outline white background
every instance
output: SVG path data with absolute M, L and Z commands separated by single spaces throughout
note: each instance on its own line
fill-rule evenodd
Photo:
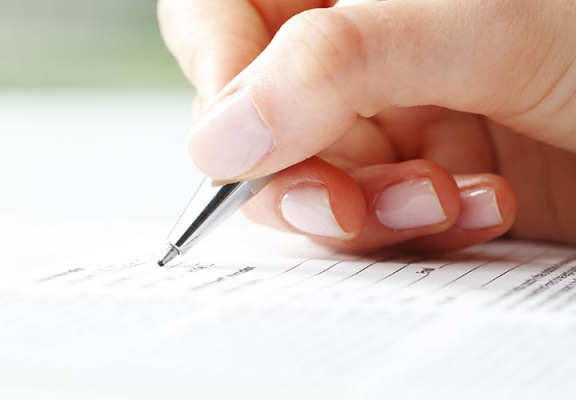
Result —
M 5 272 L 40 267 L 42 263 L 54 263 L 79 256 L 111 261 L 111 249 L 121 250 L 122 255 L 162 246 L 164 238 L 187 203 L 200 178 L 187 156 L 186 137 L 191 124 L 192 92 L 161 92 L 124 94 L 100 92 L 26 93 L 21 92 L 0 94 L 0 247 L 3 260 L 0 270 Z

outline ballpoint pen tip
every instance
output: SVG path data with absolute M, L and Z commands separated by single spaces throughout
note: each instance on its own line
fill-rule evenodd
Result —
M 170 245 L 166 253 L 163 258 L 161 258 L 158 262 L 158 266 L 163 267 L 179 255 L 179 251 L 174 246 Z

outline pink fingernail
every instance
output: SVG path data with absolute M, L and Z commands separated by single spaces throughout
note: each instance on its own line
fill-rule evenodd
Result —
M 389 228 L 399 230 L 412 229 L 437 224 L 444 222 L 447 218 L 430 179 L 422 178 L 405 181 L 386 188 L 376 199 L 375 206 L 377 217 L 381 223 Z
M 244 92 L 240 92 L 227 99 L 210 111 L 195 125 L 190 134 L 189 148 L 193 159 L 200 170 L 214 179 L 219 180 L 231 179 L 249 171 L 265 157 L 271 150 L 274 142 L 272 134 L 261 118 L 251 101 Z
M 468 190 L 461 192 L 461 210 L 459 218 L 455 224 L 461 228 L 472 230 L 496 226 L 502 224 L 503 220 L 499 208 L 495 192 L 493 188 L 479 188 Z
M 283 197 L 281 201 L 281 212 L 285 220 L 296 229 L 302 232 L 314 235 L 329 237 L 345 238 L 349 236 L 339 225 L 335 218 L 331 208 L 328 190 L 320 186 L 296 186 L 288 191 Z

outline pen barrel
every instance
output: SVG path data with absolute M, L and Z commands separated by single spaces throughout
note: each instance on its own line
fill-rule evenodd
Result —
M 241 208 L 244 204 L 264 187 L 271 177 L 266 177 L 248 181 L 244 181 L 220 186 L 216 185 L 207 177 L 202 183 L 169 235 L 167 241 L 172 246 L 181 254 L 185 253 L 194 245 L 217 226 Z

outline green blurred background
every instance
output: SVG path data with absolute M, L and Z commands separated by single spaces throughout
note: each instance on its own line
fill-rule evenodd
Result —
M 161 39 L 156 17 L 156 0 L 0 0 L 0 90 L 47 90 L 51 89 L 138 90 L 190 89 L 180 72 L 175 61 L 165 48 Z

